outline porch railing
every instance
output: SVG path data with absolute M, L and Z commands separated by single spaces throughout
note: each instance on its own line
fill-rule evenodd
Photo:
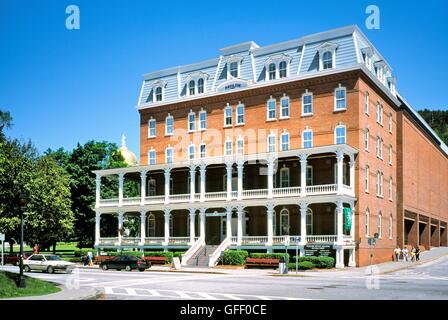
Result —
M 100 199 L 99 203 L 104 206 L 111 205 L 117 205 L 118 203 L 118 198 L 114 198 L 110 199 Z
M 174 195 L 170 195 L 169 198 L 171 202 L 185 202 L 190 200 L 190 194 L 172 194 Z
M 337 235 L 308 235 L 310 236 L 306 236 L 306 242 L 309 243 L 332 243 L 337 241 Z
M 299 195 L 300 193 L 301 187 L 297 187 L 299 186 L 295 187 L 291 187 L 275 188 L 273 190 L 273 195 L 276 196 L 284 196 Z
M 132 197 L 130 198 L 123 198 L 123 204 L 130 205 L 139 205 L 140 203 L 140 197 Z
M 253 189 L 251 190 L 243 190 L 242 194 L 243 198 L 262 198 L 267 197 L 268 193 L 268 190 L 266 189 Z
M 118 244 L 118 237 L 107 237 L 103 238 L 100 238 L 99 240 L 99 244 L 102 245 L 114 245 Z
M 335 184 L 328 184 L 324 185 L 306 186 L 306 193 L 311 195 L 316 194 L 321 194 L 336 193 L 337 189 L 337 185 Z
M 146 237 L 145 240 L 145 245 L 159 245 L 163 243 L 164 241 L 164 237 Z
M 211 192 L 205 193 L 205 199 L 208 200 L 226 200 L 227 194 L 227 192 L 223 192 L 221 191 L 219 192 Z
M 169 240 L 169 244 L 188 244 L 190 242 L 190 238 L 188 237 L 170 237 Z
M 267 243 L 268 239 L 268 237 L 266 236 L 243 236 L 242 239 L 242 244 L 258 245 Z
M 156 196 L 149 196 L 145 197 L 146 204 L 147 203 L 163 203 L 165 199 L 165 196 L 163 195 L 158 195 Z
M 138 245 L 140 242 L 141 238 L 137 237 L 123 237 L 121 243 L 123 245 Z

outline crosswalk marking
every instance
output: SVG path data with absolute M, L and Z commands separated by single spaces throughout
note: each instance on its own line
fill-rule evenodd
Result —
M 197 294 L 203 297 L 208 300 L 217 300 L 219 299 L 215 297 L 210 295 L 210 294 L 202 292 L 198 292 Z
M 128 295 L 136 295 L 136 293 L 135 289 L 131 288 L 127 288 L 125 289 Z
M 159 297 L 163 296 L 156 290 L 148 289 L 146 289 L 147 292 L 151 294 L 151 295 L 155 297 L 155 296 Z
M 243 300 L 243 299 L 234 295 L 229 294 L 219 293 L 219 295 L 223 296 L 231 300 Z
M 179 295 L 180 298 L 187 299 L 191 299 L 193 298 L 184 292 L 180 291 L 172 291 L 176 294 Z

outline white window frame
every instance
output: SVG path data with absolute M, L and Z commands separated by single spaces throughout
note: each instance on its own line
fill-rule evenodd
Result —
M 239 102 L 236 107 L 236 125 L 244 125 L 245 123 L 245 105 L 240 102 Z M 240 116 L 242 116 L 242 121 L 239 121 Z M 240 114 L 240 110 L 242 110 L 242 114 Z
M 196 81 L 192 79 L 188 82 L 188 89 L 187 87 L 188 95 L 188 96 L 192 96 L 196 94 Z
M 155 150 L 151 147 L 151 148 L 148 152 L 148 165 L 155 165 L 156 163 L 156 154 Z M 153 158 L 153 163 L 151 163 Z M 153 157 L 152 156 L 153 154 Z
M 392 165 L 392 163 L 393 149 L 392 145 L 389 145 L 389 164 Z
M 393 201 L 393 181 L 392 177 L 389 177 L 389 201 Z
M 378 227 L 377 225 L 378 229 L 377 230 L 379 235 L 379 239 L 382 239 L 382 213 L 383 212 L 379 211 L 378 218 Z
M 369 142 L 370 132 L 368 128 L 365 129 L 364 138 L 364 143 L 365 151 L 369 152 Z
M 199 113 L 200 131 L 203 131 L 207 129 L 207 112 L 205 110 L 201 110 Z M 204 119 L 202 119 L 202 116 L 204 116 Z
M 195 159 L 195 156 L 196 150 L 195 146 L 191 141 L 188 147 L 188 156 L 189 160 L 191 160 Z
M 341 86 L 341 84 L 339 84 L 339 87 L 335 88 L 334 93 L 334 110 L 335 112 L 339 111 L 343 111 L 347 110 L 347 92 L 346 87 Z M 340 92 L 338 91 L 343 91 L 344 93 L 344 98 L 337 98 L 337 92 Z M 340 100 L 344 101 L 344 107 L 340 107 L 340 108 L 337 107 L 338 101 L 342 101 Z
M 288 209 L 284 208 L 280 211 L 280 235 L 289 235 L 290 231 L 290 214 Z M 286 216 L 286 226 L 288 229 L 285 233 L 284 231 L 284 221 L 283 217 Z
M 369 92 L 367 91 L 365 91 L 364 100 L 364 108 L 365 114 L 369 115 Z
M 283 61 L 279 61 L 278 66 L 278 77 L 279 79 L 288 77 L 289 73 L 288 71 L 289 63 L 285 60 L 281 60 Z M 285 74 L 282 78 L 281 73 L 282 69 L 280 67 L 283 62 L 285 64 L 285 68 L 284 70 Z
M 206 145 L 205 143 L 201 143 L 200 146 L 200 156 L 201 158 L 205 158 L 206 156 Z
M 271 132 L 268 136 L 267 139 L 267 152 L 276 152 L 277 148 L 276 147 L 276 136 L 275 134 Z M 271 148 L 272 147 L 274 148 Z
M 290 137 L 288 132 L 284 131 L 281 135 L 280 140 L 281 138 L 281 150 L 284 151 L 288 151 L 290 148 Z M 284 143 L 283 137 L 287 137 L 287 141 L 285 142 Z M 286 149 L 285 147 L 286 145 Z
M 379 119 L 379 123 L 382 127 L 383 125 L 383 113 L 384 111 L 383 106 L 384 105 L 380 104 L 380 108 Z
M 302 148 L 313 148 L 313 133 L 312 129 L 305 129 L 307 130 L 303 130 L 302 135 Z M 310 133 L 310 140 L 305 140 L 305 133 Z M 305 143 L 309 141 L 312 144 L 309 146 L 305 146 Z
M 271 121 L 276 120 L 277 116 L 276 109 L 276 99 L 271 96 L 270 99 L 267 100 L 266 111 L 267 109 L 267 121 Z M 274 113 L 274 117 L 271 118 L 270 115 L 270 102 L 274 102 L 274 110 L 273 108 Z
M 345 125 L 338 125 L 335 127 L 334 134 L 334 144 L 346 144 L 347 142 L 347 130 Z M 343 143 L 339 143 L 337 142 L 338 140 L 337 132 L 339 128 L 343 128 L 344 130 L 344 141 Z
M 230 61 L 228 65 L 228 79 L 233 78 L 238 78 L 240 73 L 239 71 L 240 67 L 240 62 L 238 61 Z M 232 65 L 233 65 L 236 64 L 236 76 L 232 75 Z
M 198 78 L 196 82 L 197 84 L 197 88 L 196 90 L 198 95 L 200 94 L 204 94 L 206 91 L 206 82 L 204 78 Z M 202 80 L 202 92 L 199 92 L 199 87 L 200 89 L 199 81 Z
M 393 129 L 393 118 L 392 113 L 389 113 L 388 118 L 388 128 L 390 133 L 392 133 Z
M 167 117 L 165 119 L 165 136 L 172 136 L 174 131 L 174 119 L 172 115 L 168 113 Z M 171 120 L 171 125 L 168 124 L 168 121 Z M 171 128 L 171 130 L 168 129 Z
M 302 94 L 302 116 L 308 116 L 313 115 L 313 94 L 312 92 L 308 92 L 308 90 L 306 90 L 305 93 Z M 306 105 L 311 107 L 311 111 L 309 112 L 305 112 L 305 107 Z M 309 97 L 311 98 L 311 102 L 309 103 L 305 103 L 305 97 Z
M 224 109 L 224 127 L 232 127 L 233 125 L 233 111 L 231 106 L 227 103 L 227 105 Z M 230 110 L 230 117 L 227 116 L 227 110 Z M 227 119 L 230 119 L 230 124 L 227 124 Z
M 268 72 L 268 78 L 267 78 L 269 81 L 274 80 L 276 79 L 277 69 L 277 67 L 275 63 L 273 62 L 269 64 L 268 67 L 267 74 Z M 271 70 L 271 66 L 273 66 L 273 70 Z
M 191 110 L 190 111 L 188 114 L 187 120 L 188 124 L 188 131 L 189 133 L 197 131 L 196 130 L 196 113 Z M 191 121 L 190 116 L 194 116 L 193 121 Z M 193 128 L 190 127 L 194 126 L 193 127 Z
M 366 237 L 369 238 L 370 236 L 370 212 L 369 208 L 366 209 L 365 218 L 365 229 Z
M 236 150 L 238 155 L 244 155 L 244 138 L 241 136 L 239 136 L 237 140 L 237 150 Z
M 229 156 L 232 155 L 232 140 L 229 138 L 228 137 L 225 141 L 224 146 L 224 154 L 225 156 Z
M 280 119 L 289 119 L 290 117 L 290 98 L 285 93 L 280 99 Z M 283 103 L 283 101 L 287 101 L 287 106 L 288 107 L 284 108 Z M 287 110 L 287 115 L 283 115 L 283 111 L 286 110 Z
M 167 148 L 166 146 L 165 153 L 165 163 L 173 163 L 174 157 L 174 155 L 173 148 L 169 146 Z M 171 151 L 171 155 L 169 158 L 169 156 L 168 153 L 170 150 Z M 171 161 L 169 161 L 169 159 L 170 157 L 171 159 Z
M 154 93 L 153 102 L 157 103 L 158 102 L 163 102 L 164 100 L 164 90 L 163 86 L 158 86 L 153 89 L 154 91 Z M 158 94 L 157 92 L 159 88 L 161 92 L 160 93 L 160 98 L 162 99 L 158 100 Z
M 155 138 L 156 136 L 156 119 L 155 119 L 151 117 L 152 118 L 148 120 L 148 138 Z M 155 124 L 154 125 L 153 131 L 154 129 L 154 134 L 150 133 L 152 132 L 151 124 Z
M 376 122 L 379 123 L 380 123 L 379 119 L 380 109 L 380 104 L 381 103 L 377 102 L 376 109 Z
M 333 69 L 334 67 L 333 59 L 334 55 L 334 54 L 331 50 L 327 50 L 322 53 L 322 70 Z M 330 55 L 329 59 L 326 59 L 326 55 L 328 54 Z M 328 67 L 325 66 L 329 63 L 331 65 Z
M 393 237 L 393 217 L 391 213 L 389 216 L 389 239 L 392 239 Z
M 282 188 L 286 188 L 290 187 L 290 170 L 288 167 L 284 167 L 280 169 L 280 187 Z M 282 175 L 286 173 L 286 175 L 284 176 Z
M 365 186 L 365 192 L 368 193 L 369 193 L 369 189 L 370 177 L 369 165 L 366 165 L 365 168 L 365 176 L 364 180 Z

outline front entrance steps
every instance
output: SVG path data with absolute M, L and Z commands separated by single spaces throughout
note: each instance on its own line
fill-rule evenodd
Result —
M 195 253 L 187 262 L 187 266 L 190 267 L 199 267 L 206 268 L 208 267 L 209 259 L 209 255 L 213 253 L 219 245 L 205 245 L 195 252 Z

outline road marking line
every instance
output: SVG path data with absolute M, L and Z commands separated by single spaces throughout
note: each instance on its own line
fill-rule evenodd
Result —
M 219 299 L 215 297 L 210 295 L 210 294 L 203 292 L 196 292 L 196 294 L 197 294 L 205 298 L 205 299 L 212 300 L 217 300 Z
M 128 295 L 136 295 L 136 293 L 135 289 L 129 288 L 125 288 L 126 291 Z
M 159 297 L 163 296 L 156 290 L 148 289 L 146 289 L 147 292 L 151 294 L 151 296 L 155 296 Z
M 104 293 L 107 294 L 114 294 L 113 288 L 111 287 L 104 287 Z
M 218 293 L 218 294 L 228 298 L 228 299 L 235 300 L 243 300 L 243 299 L 234 295 L 230 294 Z
M 172 292 L 177 294 L 177 296 L 178 294 L 180 298 L 189 299 L 193 299 L 192 297 L 188 295 L 184 292 L 180 291 L 172 291 Z

